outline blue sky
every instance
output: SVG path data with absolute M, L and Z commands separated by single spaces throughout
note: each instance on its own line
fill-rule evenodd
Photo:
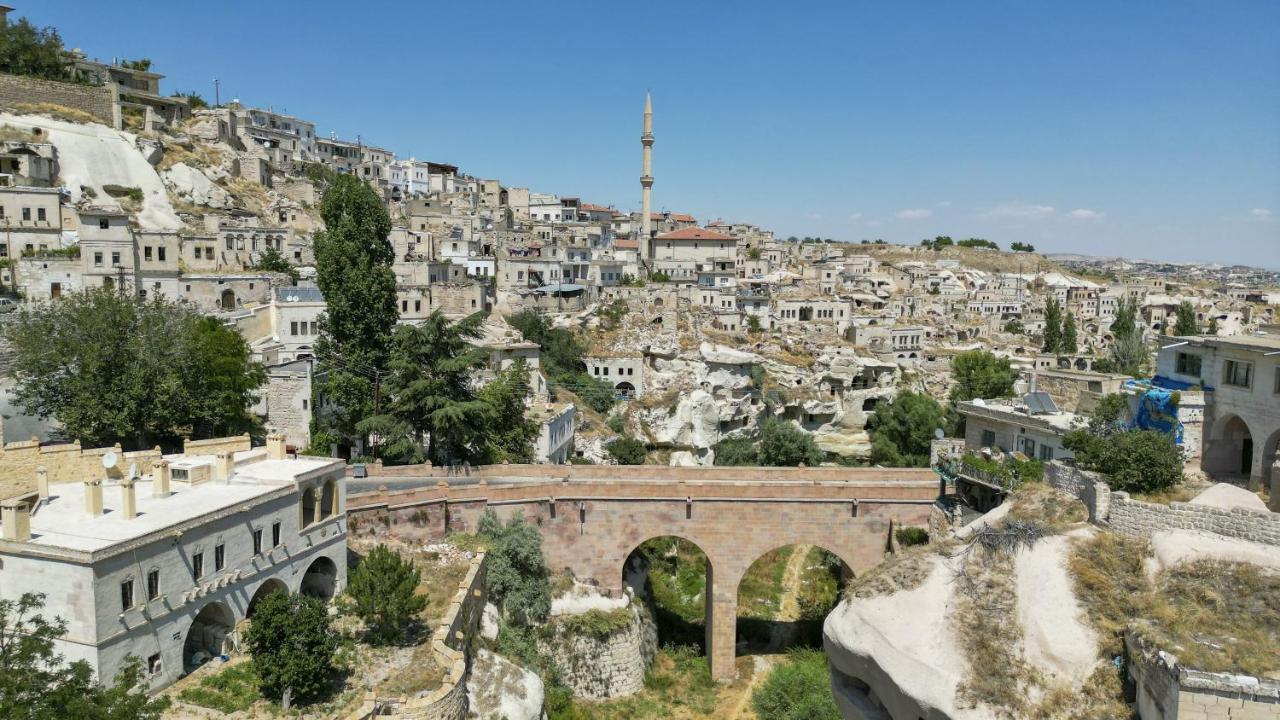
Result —
M 1044 2 L 970 0 L 966 2 L 582 2 L 238 2 L 18 0 L 16 13 L 59 28 L 66 43 L 99 58 L 150 56 L 168 91 L 195 90 L 212 100 L 214 76 L 222 80 L 222 95 L 316 121 L 318 131 L 389 147 L 399 154 L 457 164 L 471 174 L 630 210 L 639 205 L 640 125 L 644 91 L 652 90 L 655 110 L 654 207 L 764 225 L 781 234 L 914 242 L 937 234 L 1034 243 L 1040 250 L 1280 266 L 1280 1 Z

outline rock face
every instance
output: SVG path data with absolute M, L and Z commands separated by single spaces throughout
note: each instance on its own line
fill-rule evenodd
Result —
M 475 656 L 467 683 L 468 710 L 467 717 L 482 720 L 538 720 L 543 717 L 544 687 L 542 680 L 536 674 L 521 667 L 494 653 L 481 649 Z
M 213 208 L 225 208 L 230 206 L 230 195 L 216 184 L 200 170 L 179 162 L 163 173 L 164 182 L 177 196 L 192 203 Z
M 499 633 L 501 620 L 500 613 L 497 608 L 493 603 L 486 603 L 481 618 L 481 636 L 486 639 L 491 640 L 496 640 Z
M 645 675 L 654 658 L 657 647 L 657 627 L 649 611 L 640 603 L 631 603 L 632 622 L 627 626 L 604 637 L 595 637 L 585 634 L 567 634 L 558 632 L 550 638 L 539 642 L 540 648 L 552 657 L 562 672 L 562 679 L 576 697 L 591 699 L 609 699 L 633 694 L 643 689 Z

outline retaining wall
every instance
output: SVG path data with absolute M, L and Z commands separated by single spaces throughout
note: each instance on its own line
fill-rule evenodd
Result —
M 629 607 L 632 617 L 632 623 L 602 639 L 586 635 L 570 635 L 558 629 L 554 637 L 539 642 L 542 649 L 555 659 L 556 664 L 562 671 L 562 681 L 572 690 L 575 697 L 597 700 L 621 697 L 634 694 L 643 689 L 646 672 L 652 663 L 657 649 L 657 627 L 647 608 L 633 599 Z
M 111 83 L 100 86 L 82 85 L 0 73 L 0 108 L 9 109 L 21 104 L 50 103 L 86 112 L 102 123 L 117 129 L 121 128 L 121 121 L 117 87 Z
M 434 657 L 446 671 L 440 688 L 420 697 L 378 698 L 374 692 L 368 693 L 360 708 L 345 720 L 368 720 L 385 717 L 403 720 L 463 720 L 467 712 L 467 696 L 466 681 L 470 666 L 470 659 L 487 596 L 485 585 L 485 555 L 481 552 L 472 562 L 466 577 L 459 583 L 459 589 L 431 640 Z
M 1142 720 L 1203 720 L 1210 718 L 1225 720 L 1260 720 L 1280 717 L 1280 682 L 1248 676 L 1198 671 L 1182 667 L 1174 656 L 1160 650 L 1144 640 L 1138 633 L 1131 631 L 1124 638 L 1130 659 L 1129 670 L 1135 681 L 1139 715 Z
M 109 452 L 115 452 L 119 458 L 116 466 L 123 471 L 135 462 L 141 474 L 150 472 L 152 463 L 162 456 L 159 449 L 123 453 L 120 446 L 101 448 L 82 449 L 78 442 L 68 444 L 42 445 L 36 441 L 22 441 L 5 444 L 0 449 L 0 497 L 11 497 L 36 490 L 36 470 L 43 466 L 51 484 L 81 481 L 103 475 L 102 456 Z

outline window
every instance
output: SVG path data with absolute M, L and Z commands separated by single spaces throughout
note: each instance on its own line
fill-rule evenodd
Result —
M 1202 363 L 1202 357 L 1196 354 L 1184 353 L 1178 353 L 1176 361 L 1176 372 L 1180 374 L 1191 375 L 1198 377 L 1201 375 Z
M 94 252 L 94 266 L 100 267 L 103 263 L 103 252 Z
M 147 575 L 147 597 L 148 601 L 158 599 L 160 592 L 160 577 L 158 569 L 151 569 Z
M 22 210 L 22 221 L 31 221 L 31 213 L 29 207 L 23 207 Z
M 234 242 L 232 237 L 228 236 L 225 240 L 225 246 L 227 250 L 234 250 Z
M 223 570 L 225 563 L 225 543 L 219 543 L 215 548 L 215 572 Z
M 113 267 L 120 265 L 120 252 L 113 252 L 111 255 L 111 262 Z
M 253 553 L 256 555 L 261 554 L 262 550 L 262 529 L 254 529 L 252 534 L 253 540 Z
M 109 220 L 106 218 L 99 218 L 99 229 L 105 230 L 109 229 Z
M 1054 451 L 1052 447 L 1047 445 L 1041 445 L 1039 452 L 1039 459 L 1042 461 L 1049 461 L 1053 459 Z
M 157 653 L 150 656 L 147 661 L 147 667 L 149 675 L 155 675 L 161 672 L 162 668 L 161 655 Z
M 46 208 L 37 208 L 37 221 L 46 221 L 47 219 Z
M 164 247 L 157 247 L 157 257 L 158 261 L 163 262 L 166 260 L 166 251 Z
M 280 545 L 281 535 L 281 523 L 277 521 L 272 524 L 272 547 L 277 547 Z
M 991 430 L 983 430 L 981 438 L 981 446 L 990 448 L 995 446 L 995 433 Z
M 204 574 L 203 552 L 199 553 L 195 553 L 192 557 L 192 571 L 193 579 L 198 581 Z
M 152 260 L 152 256 L 153 254 L 151 245 L 144 248 L 144 259 L 148 262 Z
M 1251 388 L 1252 363 L 1234 360 L 1225 361 L 1223 384 L 1246 388 Z
M 291 321 L 290 326 L 290 334 L 295 336 L 298 335 L 298 322 L 294 321 Z
M 133 607 L 133 579 L 131 578 L 121 583 L 121 611 L 126 611 Z

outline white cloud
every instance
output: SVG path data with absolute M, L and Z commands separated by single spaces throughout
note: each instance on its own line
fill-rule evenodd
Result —
M 883 223 L 879 220 L 869 220 L 866 224 L 867 227 L 872 228 L 880 227 Z
M 1270 209 L 1262 208 L 1254 208 L 1249 211 L 1250 215 L 1256 219 L 1265 220 L 1271 219 L 1273 217 L 1273 213 Z
M 1096 221 L 1100 220 L 1105 216 L 1102 212 L 1084 208 L 1078 208 L 1069 212 L 1068 216 L 1073 219 L 1079 220 Z
M 805 214 L 804 218 L 811 220 L 820 220 L 823 218 L 822 214 L 814 212 L 810 212 Z
M 933 215 L 932 210 L 921 208 L 911 208 L 898 211 L 895 215 L 898 219 L 905 220 L 913 220 L 929 218 Z
M 978 212 L 979 216 L 985 219 L 1006 220 L 1037 220 L 1049 217 L 1055 214 L 1055 208 L 1051 206 L 1019 203 L 997 205 L 987 208 L 980 208 Z
M 942 201 L 937 203 L 937 206 L 945 208 L 946 207 L 951 207 L 953 203 L 950 201 Z
M 855 222 L 861 220 L 863 216 L 863 214 L 859 212 L 854 212 L 856 213 L 851 213 L 848 217 L 849 222 Z

